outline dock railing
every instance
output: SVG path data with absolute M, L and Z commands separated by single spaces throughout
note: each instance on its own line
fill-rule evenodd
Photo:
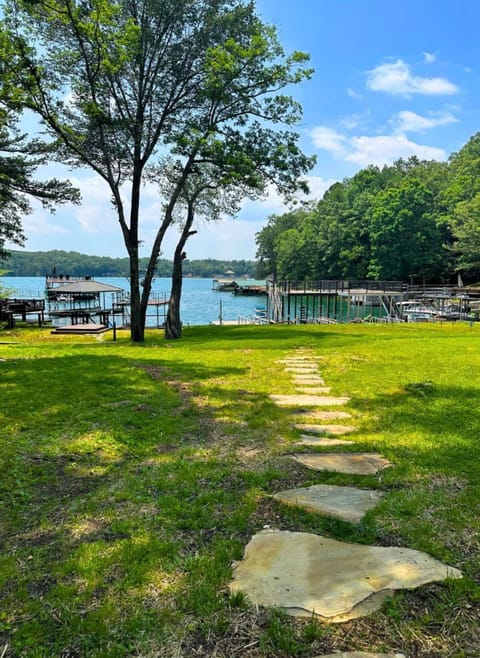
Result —
M 280 280 L 275 283 L 277 290 L 280 294 L 305 294 L 313 293 L 344 294 L 356 290 L 361 290 L 367 292 L 397 292 L 400 294 L 408 291 L 409 285 L 399 281 L 384 281 L 362 280 L 324 280 L 312 281 L 308 280 L 300 281 Z
M 360 290 L 366 293 L 391 293 L 428 296 L 433 295 L 437 297 L 443 294 L 447 297 L 454 295 L 459 296 L 463 294 L 471 298 L 480 297 L 480 288 L 447 284 L 410 284 L 396 280 L 388 280 L 380 281 L 355 279 L 347 280 L 305 280 L 301 281 L 287 280 L 280 280 L 270 283 L 270 288 L 273 286 L 279 294 L 304 294 L 313 293 L 346 294 Z

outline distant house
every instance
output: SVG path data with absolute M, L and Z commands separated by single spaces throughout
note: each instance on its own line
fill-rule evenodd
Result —
M 233 292 L 239 288 L 239 284 L 232 279 L 225 279 L 219 278 L 213 280 L 213 290 L 220 292 Z

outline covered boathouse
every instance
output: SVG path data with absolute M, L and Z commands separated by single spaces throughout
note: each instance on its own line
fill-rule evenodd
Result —
M 131 319 L 130 294 L 122 288 L 94 280 L 90 276 L 80 277 L 67 277 L 51 275 L 47 277 L 45 293 L 47 300 L 48 316 L 55 325 L 54 333 L 101 333 L 115 326 L 130 327 Z M 147 318 L 151 318 L 158 328 L 163 326 L 168 300 L 165 293 L 151 293 L 148 303 L 149 308 L 154 313 L 147 313 Z
M 116 317 L 123 317 L 125 312 L 125 291 L 121 288 L 93 280 L 89 277 L 70 278 L 56 277 L 47 277 L 45 294 L 47 298 L 48 315 L 55 325 L 54 333 L 101 333 L 112 327 Z

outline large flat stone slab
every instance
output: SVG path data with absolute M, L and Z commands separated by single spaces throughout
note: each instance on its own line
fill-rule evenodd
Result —
M 350 433 L 355 431 L 359 429 L 354 426 L 347 425 L 331 424 L 325 424 L 321 425 L 317 424 L 295 423 L 294 428 L 302 430 L 310 433 L 317 434 L 325 434 L 340 435 Z
M 339 472 L 347 474 L 372 475 L 392 464 L 380 454 L 374 453 L 312 453 L 310 454 L 294 455 L 292 458 L 307 467 L 315 470 Z
M 309 358 L 291 358 L 285 359 L 275 362 L 285 367 L 302 368 L 309 368 L 318 367 L 319 363 L 318 360 Z
M 325 653 L 320 656 L 315 656 L 315 658 L 406 658 L 405 653 L 372 653 L 369 651 L 344 651 L 341 653 Z
M 319 435 L 312 435 L 302 434 L 300 436 L 300 440 L 295 443 L 308 446 L 315 447 L 332 447 L 342 445 L 355 445 L 353 441 L 337 438 L 330 438 Z
M 307 395 L 328 395 L 332 389 L 329 387 L 323 387 L 315 386 L 305 387 L 301 387 L 297 384 L 297 389 L 299 393 Z
M 434 559 L 422 552 L 406 548 L 369 546 L 341 542 L 315 534 L 273 530 L 263 530 L 254 536 L 246 547 L 243 560 L 235 565 L 230 590 L 243 592 L 253 604 L 266 607 L 283 608 L 287 613 L 308 617 L 315 615 L 330 621 L 343 620 L 355 611 L 356 607 L 385 590 L 413 589 L 427 583 L 462 576 L 461 572 Z
M 293 413 L 296 420 L 300 419 L 303 420 L 322 420 L 329 421 L 334 420 L 347 419 L 352 417 L 350 413 L 344 411 L 336 410 L 329 411 L 317 410 L 310 410 L 294 410 Z
M 295 394 L 293 395 L 270 395 L 270 397 L 274 402 L 280 406 L 300 406 L 304 407 L 313 406 L 339 406 L 347 404 L 351 398 L 345 397 L 334 397 L 309 394 Z
M 298 375 L 292 378 L 292 380 L 295 384 L 312 385 L 324 385 L 325 383 L 324 379 L 319 376 L 300 376 Z
M 303 366 L 292 366 L 284 368 L 285 372 L 291 373 L 299 375 L 303 375 L 307 376 L 310 375 L 314 375 L 318 373 L 318 367 L 315 365 L 308 366 L 307 365 Z
M 368 511 L 376 506 L 383 497 L 383 493 L 373 490 L 361 489 L 353 487 L 326 485 L 312 485 L 314 486 L 293 489 L 279 492 L 273 495 L 274 499 L 286 504 L 302 507 L 310 511 L 318 512 L 333 517 L 352 522 L 359 522 Z

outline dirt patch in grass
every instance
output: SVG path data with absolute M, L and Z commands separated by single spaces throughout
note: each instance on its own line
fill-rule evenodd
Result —
M 323 624 L 313 621 L 302 621 L 260 608 L 235 609 L 231 608 L 219 615 L 206 628 L 192 620 L 182 638 L 176 638 L 158 654 L 164 658 L 196 657 L 201 658 L 231 658 L 236 656 L 244 658 L 311 658 L 324 654 L 356 650 L 368 652 L 375 651 L 401 652 L 410 658 L 477 658 L 480 654 L 480 638 L 477 632 L 480 622 L 480 610 L 468 605 L 445 610 L 445 618 L 428 620 L 431 613 L 432 604 L 439 595 L 439 586 L 431 585 L 399 596 L 393 606 L 386 604 L 386 612 L 381 611 L 370 617 L 341 624 Z M 424 627 L 420 630 L 418 621 L 424 622 Z

